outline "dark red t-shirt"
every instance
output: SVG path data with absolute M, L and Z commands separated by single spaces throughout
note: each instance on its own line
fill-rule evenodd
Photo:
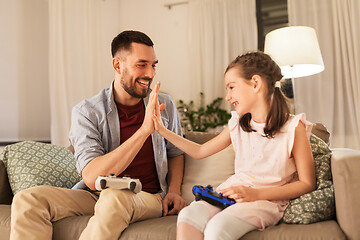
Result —
M 119 177 L 126 175 L 128 175 L 133 178 L 137 178 L 141 181 L 142 185 L 142 190 L 151 193 L 156 193 L 160 191 L 160 186 L 156 169 L 152 140 L 151 136 L 149 136 L 140 150 L 131 163 Z M 129 138 L 139 129 L 143 122 L 145 115 L 145 107 L 142 99 L 139 103 L 134 106 L 127 106 L 117 103 L 116 104 L 117 106 L 120 124 L 120 145 L 124 142 Z

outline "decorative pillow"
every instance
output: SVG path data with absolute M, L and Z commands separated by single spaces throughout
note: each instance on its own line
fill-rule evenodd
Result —
M 314 191 L 303 195 L 295 199 L 291 200 L 289 205 L 285 211 L 282 221 L 286 223 L 299 224 L 308 224 L 335 218 L 335 202 L 334 189 L 332 181 L 331 168 L 330 162 L 331 158 L 331 151 L 325 142 L 314 135 L 311 135 L 310 140 L 315 166 L 315 170 L 317 186 Z
M 50 144 L 30 141 L 25 141 L 6 146 L 0 154 L 0 160 L 3 161 L 8 175 L 9 182 L 14 195 L 21 190 L 40 185 L 50 185 L 58 187 L 70 188 L 77 183 L 80 179 L 75 166 L 75 159 L 72 153 L 66 148 Z
M 197 160 L 185 154 L 185 168 L 183 181 L 181 190 L 182 192 L 182 197 L 189 203 L 195 199 L 192 193 L 192 187 L 195 185 L 202 185 L 204 186 L 211 185 L 215 188 L 229 177 L 234 174 L 234 164 L 235 154 L 232 145 L 231 145 L 220 152 L 206 158 Z M 201 144 L 211 139 L 218 134 L 213 133 L 195 132 L 185 132 L 185 138 L 195 142 Z

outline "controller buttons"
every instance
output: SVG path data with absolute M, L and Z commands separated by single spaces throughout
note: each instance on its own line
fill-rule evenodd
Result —
M 208 195 L 209 194 L 218 198 L 221 199 L 223 198 L 222 194 L 218 193 L 219 192 L 208 191 Z
M 133 191 L 135 190 L 136 186 L 136 182 L 130 182 L 130 190 Z
M 105 189 L 106 187 L 106 180 L 105 179 L 101 179 L 100 181 L 100 185 L 101 189 Z

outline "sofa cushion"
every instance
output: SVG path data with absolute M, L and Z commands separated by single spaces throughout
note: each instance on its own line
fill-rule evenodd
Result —
M 11 205 L 0 205 L 0 240 L 8 240 L 10 236 L 10 228 L 11 216 L 10 218 L 11 210 Z
M 323 124 L 319 123 L 314 123 L 312 129 L 312 133 L 316 136 L 322 140 L 328 145 L 330 144 L 330 134 L 327 130 L 327 129 Z
M 317 186 L 314 191 L 303 195 L 295 199 L 291 200 L 289 205 L 285 211 L 282 221 L 286 223 L 307 224 L 325 220 L 332 219 L 335 217 L 335 202 L 334 189 L 332 179 L 330 162 L 331 156 L 331 151 L 325 142 L 312 134 L 310 140 L 315 166 L 315 170 Z
M 282 239 L 306 239 L 310 240 L 325 239 L 334 239 L 339 240 L 346 239 L 339 226 L 334 220 L 330 220 L 317 223 L 305 225 L 289 224 L 283 223 L 275 226 L 271 226 L 262 231 L 258 231 L 256 230 L 248 233 L 241 238 L 243 240 L 256 240 L 261 239 L 265 240 Z M 128 228 L 124 231 L 120 237 L 121 240 L 138 240 L 150 239 L 165 240 L 176 239 L 176 216 L 168 216 L 166 217 L 158 218 L 146 220 L 130 224 Z M 75 217 L 69 217 L 58 221 L 54 223 L 53 232 L 53 240 L 74 239 L 78 239 L 81 233 L 86 226 L 91 216 L 77 216 Z M 10 233 L 10 205 L 0 205 L 0 240 L 8 240 Z
M 6 146 L 0 154 L 0 160 L 4 163 L 8 176 L 10 185 L 13 193 L 15 194 L 21 190 L 31 187 L 41 185 L 51 185 L 53 186 L 70 188 L 81 179 L 76 171 L 74 155 L 66 148 L 54 145 L 31 141 L 24 141 L 18 143 Z
M 329 240 L 345 240 L 346 238 L 336 221 L 332 220 L 327 220 L 329 221 L 325 221 L 312 224 L 287 224 L 283 223 L 273 226 L 269 226 L 263 231 L 257 231 L 259 230 L 252 231 L 244 235 L 241 240 L 289 240 L 299 239 L 314 240 L 324 239 Z
M 171 215 L 173 216 L 168 216 L 141 221 L 130 224 L 126 230 L 121 234 L 120 239 L 123 240 L 153 240 L 151 239 L 161 240 L 176 239 L 176 226 L 177 216 Z
M 119 239 L 124 240 L 139 240 L 152 239 L 161 240 L 176 239 L 176 224 L 177 216 L 167 216 L 165 217 L 150 219 L 133 223 L 128 226 L 121 235 Z M 91 216 L 78 216 L 74 217 L 69 217 L 58 221 L 54 223 L 53 233 L 53 240 L 74 239 L 78 239 L 86 226 Z
M 211 185 L 215 188 L 223 182 L 229 177 L 234 174 L 234 160 L 235 156 L 234 151 L 232 145 L 231 145 L 220 152 L 208 157 L 198 160 L 193 159 L 190 155 L 185 154 L 185 168 L 183 181 L 181 190 L 183 198 L 189 203 L 194 200 L 194 196 L 192 193 L 192 187 L 195 185 L 202 185 L 204 186 Z M 209 140 L 218 134 L 213 133 L 193 132 L 185 132 L 185 138 L 195 142 L 201 144 Z
M 86 215 L 84 216 L 73 216 L 62 219 L 53 223 L 53 236 L 52 240 L 77 239 L 79 239 L 80 235 L 87 225 L 89 220 L 91 217 L 91 215 Z

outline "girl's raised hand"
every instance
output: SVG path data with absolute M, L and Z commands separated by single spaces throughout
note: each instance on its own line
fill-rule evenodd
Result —
M 236 202 L 250 202 L 258 200 L 260 200 L 259 198 L 259 194 L 258 190 L 251 187 L 239 186 L 235 186 L 233 187 L 227 188 L 220 191 L 225 197 L 233 198 Z
M 156 94 L 155 95 L 153 101 L 155 101 L 151 104 L 154 104 L 154 111 L 152 119 L 153 119 L 155 130 L 157 130 L 160 134 L 159 130 L 160 132 L 164 127 L 165 129 L 163 122 L 161 118 L 161 111 L 165 108 L 165 104 L 163 104 L 159 105 L 158 97 L 158 93 L 160 86 L 160 82 L 158 82 L 155 87 L 152 93 Z
M 155 86 L 153 91 L 150 93 L 149 97 L 149 101 L 146 107 L 145 115 L 143 123 L 141 127 L 147 135 L 151 134 L 155 129 L 154 125 L 153 116 L 156 110 L 156 106 L 161 109 L 161 108 L 164 109 L 165 105 L 159 107 L 158 98 L 157 96 L 160 85 L 160 82 L 157 82 Z

